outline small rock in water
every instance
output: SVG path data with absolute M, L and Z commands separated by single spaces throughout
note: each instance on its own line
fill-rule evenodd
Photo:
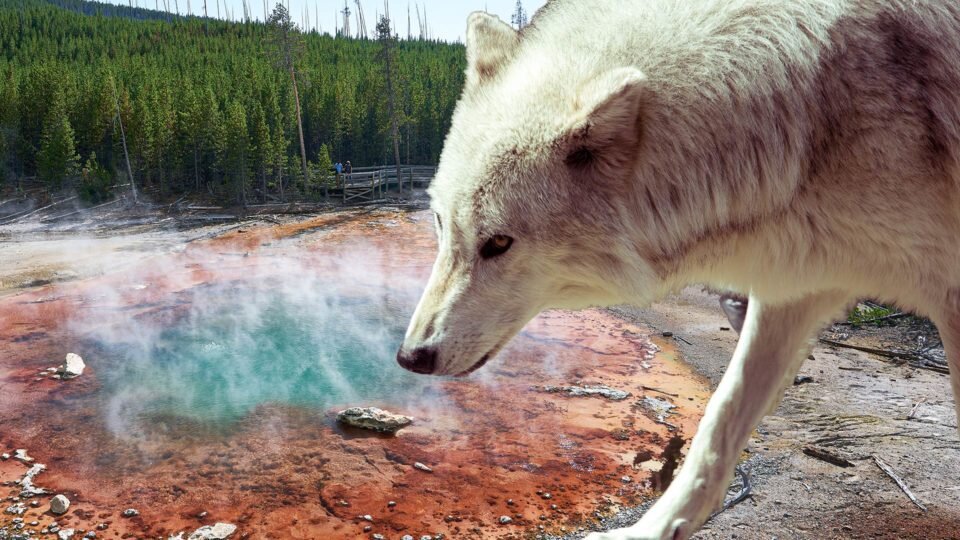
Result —
M 11 457 L 9 453 L 3 453 L 1 454 L 0 455 L 0 461 L 5 461 L 9 459 Z
M 27 453 L 27 449 L 16 449 L 14 453 L 14 459 L 18 460 L 24 463 L 30 463 L 34 461 L 34 458 L 30 457 Z
M 68 498 L 61 494 L 59 494 L 51 499 L 50 506 L 50 510 L 53 514 L 57 515 L 61 515 L 67 512 L 70 506 L 70 502 Z
M 57 370 L 63 380 L 71 379 L 82 374 L 85 368 L 85 364 L 82 358 L 79 355 L 72 353 L 67 354 L 64 362 Z
M 510 523 L 514 520 L 508 516 L 499 516 L 499 523 L 502 524 L 508 524 Z
M 632 480 L 630 476 L 622 476 L 620 480 L 624 483 L 630 483 Z
M 381 534 L 373 534 L 372 537 L 373 540 L 385 540 L 385 537 Z
M 388 501 L 387 506 L 390 507 L 394 507 L 398 504 L 394 501 Z
M 624 391 L 611 388 L 604 385 L 590 386 L 548 386 L 542 386 L 542 391 L 550 393 L 562 393 L 574 397 L 582 397 L 597 396 L 616 401 L 620 401 L 630 397 L 631 393 Z
M 74 535 L 74 529 L 63 529 L 58 532 L 58 540 L 70 540 Z
M 401 537 L 401 540 L 414 540 L 413 536 L 409 535 L 405 535 Z
M 193 532 L 188 538 L 188 540 L 222 540 L 227 538 L 233 534 L 237 528 L 235 525 L 226 523 L 216 523 L 215 525 L 202 527 Z
M 362 519 L 369 522 L 373 522 L 373 520 L 372 516 L 368 514 L 369 515 L 365 515 L 361 516 L 361 520 Z
M 139 515 L 139 513 L 136 509 L 130 508 L 128 508 L 122 512 L 123 517 L 131 518 Z
M 801 375 L 795 377 L 793 385 L 800 385 L 814 382 L 814 377 L 805 375 Z
M 424 464 L 419 462 L 415 462 L 414 465 L 415 468 L 425 472 L 428 472 L 432 473 L 433 471 L 431 468 Z
M 355 427 L 371 430 L 384 433 L 394 433 L 407 426 L 414 420 L 410 417 L 394 414 L 375 407 L 362 408 L 358 407 L 354 407 L 342 411 L 338 413 L 337 418 L 338 422 Z

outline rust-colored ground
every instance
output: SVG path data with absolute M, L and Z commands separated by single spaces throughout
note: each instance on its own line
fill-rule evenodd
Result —
M 97 359 L 88 358 L 88 372 L 74 381 L 35 380 L 37 373 L 82 346 L 66 324 L 100 309 L 123 309 L 129 317 L 175 317 L 183 291 L 217 280 L 240 279 L 254 266 L 268 264 L 280 253 L 321 274 L 333 263 L 330 256 L 362 243 L 381 255 L 370 270 L 384 275 L 387 283 L 402 276 L 427 277 L 435 248 L 429 218 L 424 214 L 374 212 L 334 214 L 291 225 L 234 231 L 209 241 L 195 242 L 179 253 L 160 254 L 122 273 L 34 290 L 0 300 L 0 452 L 22 447 L 49 468 L 35 482 L 74 501 L 67 515 L 56 519 L 60 526 L 89 530 L 107 524 L 97 537 L 159 537 L 220 521 L 238 524 L 240 536 L 255 538 L 367 538 L 377 532 L 391 539 L 441 533 L 454 538 L 525 538 L 536 530 L 571 531 L 597 513 L 640 502 L 653 494 L 647 481 L 659 466 L 658 456 L 673 433 L 635 405 L 644 395 L 669 400 L 678 407 L 669 420 L 686 439 L 692 435 L 708 394 L 708 384 L 677 359 L 670 344 L 650 339 L 648 331 L 599 311 L 546 313 L 534 321 L 497 360 L 472 377 L 440 384 L 448 406 L 395 410 L 418 418 L 414 425 L 392 438 L 338 429 L 331 412 L 278 405 L 261 406 L 236 425 L 217 433 L 159 422 L 155 430 L 136 440 L 118 438 L 107 428 L 98 398 Z M 633 393 L 620 403 L 598 398 L 570 398 L 531 389 L 535 385 L 562 385 L 577 382 L 606 385 Z M 0 495 L 14 495 L 20 490 L 11 484 L 27 467 L 11 460 L 0 463 Z M 54 520 L 44 503 L 23 517 L 44 527 Z M 122 518 L 119 513 L 132 506 L 141 512 L 137 518 Z M 130 287 L 131 274 L 150 287 Z M 415 461 L 432 467 L 432 474 L 412 467 Z M 343 404 L 390 406 L 388 402 Z M 13 516 L 1 515 L 0 527 Z M 501 525 L 500 515 L 513 519 Z

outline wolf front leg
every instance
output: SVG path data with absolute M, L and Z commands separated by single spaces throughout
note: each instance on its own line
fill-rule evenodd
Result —
M 772 305 L 750 296 L 745 323 L 733 357 L 719 386 L 709 402 L 684 464 L 671 486 L 639 522 L 632 527 L 589 535 L 586 540 L 682 540 L 690 537 L 722 502 L 733 473 L 736 462 L 751 433 L 762 417 L 776 405 L 808 353 L 811 336 L 825 323 L 841 313 L 849 298 L 844 293 L 826 292 L 811 295 L 795 301 Z

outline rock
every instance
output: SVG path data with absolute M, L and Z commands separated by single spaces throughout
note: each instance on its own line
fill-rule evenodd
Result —
M 3 453 L 1 454 L 0 455 L 0 461 L 5 461 L 9 459 L 11 457 L 9 453 Z
M 414 540 L 414 537 L 410 535 L 405 535 L 401 537 L 401 540 Z
M 57 534 L 58 536 L 58 540 L 70 540 L 74 535 L 74 529 L 61 529 Z
M 414 465 L 415 468 L 425 472 L 432 473 L 433 471 L 431 468 L 424 464 L 419 462 L 415 462 Z
M 122 512 L 123 517 L 131 518 L 139 515 L 139 513 L 136 509 L 130 508 L 126 509 Z
M 17 503 L 5 509 L 5 513 L 19 516 L 24 514 L 28 508 L 24 504 L 20 503 Z
M 364 526 L 363 531 L 364 532 L 369 532 L 372 530 L 372 526 L 366 525 L 368 526 Z
M 394 507 L 398 504 L 394 501 L 388 501 L 387 506 L 390 507 Z
M 381 534 L 373 534 L 372 536 L 372 540 L 385 540 L 385 537 Z
M 500 524 L 508 524 L 510 523 L 514 520 L 508 516 L 503 515 L 505 516 L 500 516 L 498 520 Z
M 18 460 L 24 463 L 31 463 L 35 460 L 28 455 L 26 449 L 16 449 L 14 453 L 14 459 Z
M 424 535 L 420 537 L 420 540 L 433 540 L 433 537 L 429 535 Z
M 650 396 L 646 396 L 637 404 L 646 411 L 651 418 L 659 422 L 665 422 L 667 418 L 672 412 L 677 407 L 668 401 Z
M 187 540 L 222 540 L 227 538 L 233 534 L 237 528 L 235 525 L 226 523 L 216 523 L 215 525 L 202 527 L 193 532 L 188 538 Z
M 413 418 L 388 412 L 375 407 L 364 408 L 354 407 L 342 411 L 338 413 L 337 418 L 338 422 L 355 427 L 371 430 L 384 433 L 395 433 L 401 429 L 411 424 L 413 420 Z
M 61 375 L 61 378 L 65 380 L 74 378 L 82 374 L 85 368 L 85 364 L 82 358 L 78 355 L 73 353 L 68 353 L 64 362 L 57 370 L 57 373 Z
M 615 389 L 602 385 L 595 386 L 543 386 L 542 391 L 550 393 L 561 393 L 573 397 L 586 397 L 597 396 L 616 401 L 620 401 L 630 397 L 631 393 L 624 391 Z
M 36 475 L 45 470 L 45 464 L 34 464 L 19 482 L 21 489 L 19 496 L 22 498 L 27 498 L 36 496 L 46 494 L 47 490 L 37 487 L 32 483 Z
M 795 385 L 800 385 L 814 382 L 814 378 L 811 376 L 802 375 L 800 376 L 796 376 L 793 383 Z
M 365 521 L 372 522 L 373 522 L 373 520 L 372 516 L 368 514 L 369 515 L 365 515 L 361 516 L 361 519 Z
M 62 494 L 58 494 L 50 500 L 50 510 L 53 514 L 57 515 L 61 515 L 67 512 L 70 506 L 70 502 L 68 498 Z
M 623 476 L 622 475 L 621 480 L 623 483 L 630 483 L 632 480 L 633 479 L 629 476 Z

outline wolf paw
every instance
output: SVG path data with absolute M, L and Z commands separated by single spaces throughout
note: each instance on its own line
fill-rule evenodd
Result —
M 586 536 L 584 540 L 686 540 L 690 534 L 687 530 L 687 520 L 675 520 L 672 526 L 664 528 L 660 527 L 651 527 L 641 526 L 642 522 L 631 527 L 613 530 L 605 532 L 592 533 Z M 661 530 L 658 534 L 657 530 Z

